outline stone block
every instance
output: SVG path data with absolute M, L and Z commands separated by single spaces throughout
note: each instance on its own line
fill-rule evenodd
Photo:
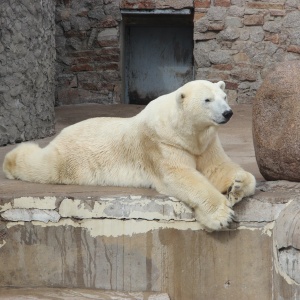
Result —
M 224 22 L 220 21 L 222 22 L 210 22 L 208 25 L 207 29 L 210 31 L 220 31 L 224 29 L 225 27 L 225 26 Z
M 258 164 L 261 174 L 268 180 L 274 179 L 277 180 L 282 179 L 294 181 L 300 181 L 300 162 L 299 158 L 300 138 L 299 134 L 300 126 L 299 118 L 300 108 L 299 104 L 300 90 L 299 77 L 300 79 L 300 61 L 289 62 L 281 63 L 266 77 L 258 91 L 253 104 L 253 132 L 255 151 Z
M 285 16 L 286 14 L 286 10 L 271 9 L 270 12 L 269 10 L 271 16 L 276 16 L 274 17 L 281 16 Z
M 214 3 L 215 6 L 228 7 L 230 7 L 231 3 L 231 0 L 215 0 Z
M 242 28 L 243 26 L 242 19 L 238 17 L 226 17 L 225 23 L 227 27 L 231 27 Z
M 263 26 L 263 28 L 264 30 L 269 32 L 272 33 L 277 33 L 281 32 L 282 28 L 282 26 L 281 22 L 275 21 L 267 21 Z
M 154 9 L 155 7 L 155 0 L 146 0 L 142 1 L 132 0 L 122 0 L 120 4 L 120 8 L 129 9 Z
M 241 7 L 233 5 L 228 9 L 228 14 L 229 16 L 238 17 L 242 17 L 244 14 L 245 8 L 243 7 Z
M 116 27 L 118 26 L 118 22 L 111 16 L 106 16 L 106 18 L 100 21 L 102 22 L 99 23 L 99 27 L 106 28 Z
M 219 51 L 214 51 L 209 53 L 209 59 L 211 63 L 216 64 L 227 64 L 231 62 L 231 58 L 230 51 L 222 50 L 217 50 Z
M 194 7 L 197 8 L 209 8 L 211 4 L 211 0 L 195 0 L 194 3 Z
M 217 35 L 218 34 L 214 32 L 210 32 L 200 33 L 194 32 L 194 40 L 204 41 L 207 40 L 215 39 Z
M 296 45 L 291 45 L 287 47 L 287 51 L 290 52 L 296 53 L 300 54 L 300 46 Z
M 240 6 L 240 7 L 245 5 L 245 0 L 231 0 L 231 4 L 233 5 Z
M 107 28 L 103 30 L 98 34 L 98 40 L 104 40 L 117 39 L 118 37 L 118 29 L 116 28 Z
M 293 11 L 289 13 L 283 18 L 282 25 L 283 27 L 288 28 L 299 28 L 300 26 L 300 11 Z
M 239 38 L 240 33 L 238 29 L 233 27 L 227 27 L 227 28 L 219 33 L 218 38 L 219 39 L 222 41 L 234 41 Z
M 264 40 L 267 41 L 269 41 L 275 44 L 279 44 L 279 40 L 280 40 L 279 34 L 265 34 Z
M 92 8 L 92 9 L 88 11 L 87 16 L 92 19 L 95 19 L 99 21 L 103 21 L 106 17 L 105 13 L 104 12 L 103 6 L 101 4 L 100 6 L 96 6 Z
M 232 77 L 238 80 L 243 81 L 256 81 L 257 79 L 257 71 L 254 69 L 250 67 L 248 68 L 238 68 L 231 71 L 231 73 Z
M 293 45 L 297 45 L 300 46 L 300 34 L 299 27 L 295 26 L 295 28 L 292 28 L 288 30 L 289 39 L 291 44 Z
M 234 82 L 226 80 L 225 79 L 226 89 L 231 90 L 237 90 L 238 86 L 238 83 L 236 82 Z M 237 96 L 235 93 L 234 98 L 235 101 L 237 97 Z
M 283 10 L 284 8 L 284 4 L 278 3 L 271 3 L 267 2 L 253 1 L 254 2 L 249 2 L 245 5 L 249 8 L 254 9 L 272 9 Z
M 252 26 L 263 25 L 264 23 L 264 19 L 263 15 L 245 15 L 243 19 L 243 21 L 244 25 L 248 26 Z
M 207 12 L 207 18 L 211 21 L 220 21 L 224 20 L 224 19 L 226 15 L 226 8 L 222 7 L 210 7 Z
M 214 64 L 212 67 L 212 68 L 220 70 L 227 71 L 232 70 L 233 68 L 232 64 Z
M 206 13 L 195 11 L 194 14 L 194 24 L 202 18 L 206 16 Z
M 202 17 L 204 18 L 201 18 L 194 23 L 194 34 L 204 33 L 208 30 L 209 22 L 207 18 L 206 17 Z
M 256 43 L 258 43 L 264 40 L 265 32 L 260 26 L 252 26 L 254 27 L 250 27 L 249 30 L 250 36 L 250 40 Z
M 204 67 L 210 67 L 211 65 L 211 64 L 208 53 L 200 53 L 196 52 L 198 53 L 194 53 L 194 56 L 197 67 L 203 68 Z
M 239 53 L 233 56 L 234 61 L 237 63 L 248 63 L 250 60 L 249 56 L 244 52 L 239 52 Z
M 92 71 L 94 70 L 94 67 L 90 64 L 78 64 L 80 65 L 75 65 L 71 66 L 71 70 L 72 72 L 76 72 L 77 74 L 77 72 Z

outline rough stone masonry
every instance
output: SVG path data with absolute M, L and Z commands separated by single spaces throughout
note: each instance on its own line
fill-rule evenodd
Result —
M 230 101 L 251 104 L 256 92 L 267 73 L 279 62 L 300 59 L 300 5 L 298 0 L 280 0 L 264 1 L 242 0 L 198 0 L 172 1 L 150 0 L 139 1 L 135 0 L 116 0 L 86 1 L 72 0 L 70 1 L 58 1 L 56 9 L 56 39 L 58 56 L 57 69 L 57 79 L 58 83 L 56 100 L 58 105 L 88 102 L 103 103 L 122 103 L 122 71 L 121 54 L 123 50 L 122 39 L 122 20 L 121 8 L 137 12 L 141 10 L 168 9 L 181 9 L 188 8 L 194 11 L 194 49 L 195 79 L 205 79 L 215 81 L 223 80 L 226 82 Z
M 54 131 L 54 104 L 55 86 L 54 82 L 55 66 L 55 59 L 54 18 L 55 4 L 52 0 L 34 1 L 2 0 L 0 7 L 0 119 L 0 146 L 10 143 L 14 143 L 43 137 L 51 135 Z

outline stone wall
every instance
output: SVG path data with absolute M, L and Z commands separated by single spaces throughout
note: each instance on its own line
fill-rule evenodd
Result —
M 296 0 L 278 0 L 264 1 L 242 0 L 217 0 L 213 1 L 207 0 L 195 0 L 194 31 L 195 46 L 194 51 L 196 74 L 196 78 L 205 78 L 211 80 L 224 80 L 227 84 L 231 101 L 236 101 L 240 103 L 251 103 L 257 90 L 266 74 L 279 62 L 300 59 L 300 3 Z
M 120 62 L 120 29 L 121 13 L 119 7 L 119 1 L 105 0 L 69 0 L 57 0 L 56 17 L 56 37 L 57 59 L 57 104 L 98 103 L 115 103 L 120 102 L 121 75 Z
M 189 8 L 194 9 L 194 39 L 195 79 L 222 80 L 226 81 L 230 102 L 246 103 L 250 104 L 266 73 L 278 62 L 300 59 L 300 6 L 298 0 L 279 0 L 265 1 L 243 0 L 199 0 L 171 1 L 149 0 L 142 1 L 132 0 L 101 0 L 97 1 L 89 0 L 82 1 L 76 0 L 58 0 L 56 13 L 58 62 L 57 67 L 58 75 L 57 104 L 68 104 L 88 102 L 105 103 L 117 103 L 122 102 L 122 71 L 121 59 L 122 47 L 121 43 L 122 37 L 121 27 L 122 19 L 120 9 L 142 10 L 161 9 L 176 9 Z
M 54 19 L 55 5 L 52 0 L 34 1 L 3 0 L 0 6 L 0 110 L 0 146 L 21 141 L 40 138 L 50 135 L 54 132 L 54 101 L 55 89 L 54 80 L 55 70 L 54 66 L 55 58 Z

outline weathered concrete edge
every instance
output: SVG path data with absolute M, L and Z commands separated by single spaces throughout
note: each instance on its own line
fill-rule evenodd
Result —
M 57 196 L 31 197 L 30 196 L 14 198 L 4 197 L 0 198 L 0 220 L 4 222 L 33 222 L 39 223 L 43 226 L 48 223 L 49 226 L 59 226 L 63 225 L 78 226 L 82 226 L 89 222 L 110 222 L 115 221 L 121 224 L 148 222 L 146 228 L 150 229 L 164 226 L 171 227 L 178 227 L 177 223 L 184 229 L 192 229 L 197 230 L 202 228 L 195 220 L 193 210 L 173 197 L 162 195 L 151 196 L 141 195 L 123 195 L 99 197 L 92 197 L 86 196 L 77 197 Z M 292 201 L 300 199 L 300 183 L 281 181 L 275 182 L 269 182 L 259 183 L 255 195 L 244 199 L 234 207 L 235 215 L 235 221 L 228 230 L 240 228 L 263 228 L 277 219 L 281 211 Z M 12 223 L 8 226 L 14 226 Z
M 170 300 L 170 299 L 167 293 L 153 292 L 127 292 L 111 291 L 90 289 L 74 288 L 57 288 L 37 287 L 31 288 L 25 287 L 21 288 L 7 287 L 0 287 L 0 299 L 28 299 L 32 297 L 35 299 L 43 299 L 47 298 L 56 299 L 71 299 L 75 297 L 82 299 L 112 299 L 116 300 L 129 299 L 158 300 Z
M 194 214 L 192 210 L 183 203 L 172 197 L 164 196 L 165 195 L 151 197 L 147 196 L 119 195 L 120 196 L 102 197 L 82 197 L 82 199 L 70 197 L 55 196 L 47 197 L 23 197 L 11 199 L 0 199 L 0 219 L 9 227 L 22 224 L 25 222 L 32 222 L 36 225 L 45 226 L 66 226 L 83 227 L 89 229 L 94 237 L 100 234 L 115 236 L 119 235 L 139 233 L 160 228 L 175 228 L 183 230 L 191 229 L 196 230 L 203 229 L 199 223 L 195 221 Z M 282 210 L 292 201 L 297 199 L 297 193 L 286 193 L 285 197 L 281 196 L 275 201 L 269 201 L 271 196 L 274 200 L 278 192 L 270 193 L 259 192 L 238 204 L 234 208 L 236 215 L 235 221 L 228 230 L 237 229 L 265 229 L 269 233 L 270 224 L 275 221 Z M 106 228 L 118 228 L 119 234 L 115 230 L 108 233 L 107 229 L 98 232 L 92 228 Z M 116 226 L 111 226 L 114 221 Z

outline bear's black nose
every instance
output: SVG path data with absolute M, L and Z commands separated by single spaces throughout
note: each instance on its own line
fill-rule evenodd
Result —
M 228 120 L 232 117 L 233 113 L 232 110 L 225 110 L 227 111 L 223 112 L 223 114 L 222 114 L 225 119 Z

